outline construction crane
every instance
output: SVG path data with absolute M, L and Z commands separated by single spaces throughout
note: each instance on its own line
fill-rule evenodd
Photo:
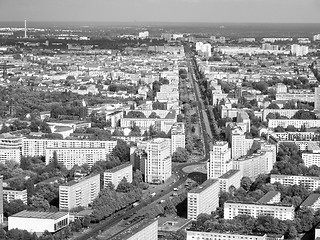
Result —
M 7 70 L 8 68 L 12 68 L 15 67 L 15 66 L 11 64 L 7 64 L 7 61 L 6 61 L 2 64 L 0 64 L 0 70 L 4 71 L 3 72 L 3 78 L 6 79 L 7 75 Z

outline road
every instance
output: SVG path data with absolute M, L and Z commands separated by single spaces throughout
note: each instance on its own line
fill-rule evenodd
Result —
M 172 168 L 174 174 L 176 174 L 179 179 L 168 188 L 163 191 L 152 198 L 142 202 L 137 206 L 129 210 L 123 210 L 113 216 L 108 218 L 100 223 L 99 225 L 94 228 L 89 230 L 86 233 L 74 239 L 81 240 L 94 239 L 100 232 L 117 224 L 123 219 L 128 217 L 137 212 L 148 205 L 155 203 L 159 201 L 159 199 L 173 191 L 173 189 L 178 187 L 184 183 L 187 178 L 187 174 L 183 170 L 184 167 L 199 164 L 199 162 L 205 162 L 209 159 L 210 144 L 210 140 L 207 133 L 206 135 L 208 126 L 206 126 L 204 121 L 205 117 L 203 111 L 204 105 L 201 96 L 199 88 L 198 82 L 195 75 L 192 57 L 192 53 L 190 48 L 186 47 L 187 62 L 189 71 L 193 86 L 197 102 L 199 103 L 197 107 L 198 114 L 200 117 L 201 128 L 201 132 L 203 136 L 205 150 L 205 154 L 203 158 L 198 162 L 186 163 L 181 164 L 177 165 Z

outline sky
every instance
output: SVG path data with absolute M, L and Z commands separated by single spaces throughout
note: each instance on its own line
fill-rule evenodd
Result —
M 0 21 L 22 21 L 26 19 L 29 21 L 69 21 L 92 22 L 208 22 L 225 23 L 229 22 L 256 23 L 320 23 L 320 0 L 0 0 Z

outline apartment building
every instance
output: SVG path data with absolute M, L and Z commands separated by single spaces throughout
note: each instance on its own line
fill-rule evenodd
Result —
M 268 123 L 268 127 L 270 128 L 274 128 L 278 126 L 281 126 L 285 128 L 289 126 L 290 125 L 294 126 L 296 128 L 300 128 L 303 126 L 307 128 L 316 128 L 320 127 L 320 119 L 269 119 Z
M 79 140 L 62 140 L 40 139 L 26 139 L 26 138 L 22 140 L 22 156 L 32 156 L 30 157 L 39 156 L 45 156 L 46 154 L 46 149 L 49 148 L 57 148 L 57 149 L 61 148 L 69 149 L 67 148 L 80 149 L 85 149 L 89 148 L 94 149 L 96 148 L 99 149 L 105 148 L 107 153 L 111 153 L 114 147 L 116 146 L 117 142 L 115 141 L 101 141 Z
M 157 139 L 152 139 L 148 141 L 145 141 L 138 143 L 137 150 L 144 152 L 146 156 L 140 162 L 140 169 L 143 173 L 146 182 L 151 183 L 162 183 L 166 181 L 171 175 L 172 162 L 171 159 L 171 140 L 166 138 L 155 138 Z
M 177 149 L 178 148 L 185 148 L 185 130 L 184 123 L 182 123 L 178 122 L 180 123 L 176 123 L 172 126 L 171 133 L 171 154 L 173 154 Z
M 207 164 L 207 174 L 208 178 L 213 179 L 219 178 L 222 175 L 229 171 L 232 167 L 231 154 L 231 150 L 228 146 L 228 142 L 216 142 L 212 147 L 210 151 L 210 158 Z
M 207 240 L 211 239 L 218 240 L 223 239 L 242 240 L 268 240 L 267 235 L 265 234 L 256 234 L 248 235 L 236 233 L 220 232 L 216 232 L 212 231 L 208 232 L 205 232 L 190 230 L 187 229 L 187 236 L 186 240 Z
M 72 169 L 75 165 L 81 166 L 84 164 L 89 164 L 87 165 L 92 166 L 98 161 L 105 161 L 107 160 L 107 156 L 110 152 L 108 149 L 104 148 L 47 148 L 45 151 L 45 156 L 46 164 L 49 164 L 52 160 L 55 152 L 59 163 L 64 165 L 68 170 Z
M 261 152 L 263 151 L 256 153 L 249 156 L 246 156 L 233 160 L 233 169 L 240 170 L 242 176 L 245 177 L 249 177 L 250 179 L 255 180 L 258 175 L 263 174 L 267 174 L 272 170 L 273 162 L 273 156 L 272 152 Z
M 4 223 L 3 222 L 3 177 L 1 174 L 0 179 L 0 224 Z
M 262 119 L 263 121 L 267 121 L 267 118 L 268 114 L 273 113 L 271 114 L 275 114 L 277 113 L 281 116 L 283 116 L 289 118 L 289 119 L 293 117 L 296 113 L 297 111 L 298 113 L 299 109 L 263 109 L 262 112 Z
M 294 206 L 292 205 L 280 204 L 269 204 L 251 203 L 247 203 L 235 202 L 227 201 L 224 205 L 224 219 L 232 219 L 237 216 L 240 215 L 249 215 L 255 218 L 259 216 L 270 216 L 274 218 L 277 218 L 281 220 L 294 220 Z
M 127 182 L 131 183 L 132 181 L 132 165 L 130 164 L 122 164 L 122 165 L 115 167 L 104 172 L 104 188 L 106 188 L 109 183 L 112 183 L 116 189 L 118 185 L 122 180 L 124 178 L 126 178 Z
M 314 100 L 314 110 L 319 112 L 320 110 L 320 87 L 315 87 Z
M 198 215 L 202 213 L 211 214 L 211 212 L 216 210 L 216 209 L 219 205 L 219 181 L 215 179 L 208 179 L 202 184 L 188 192 L 188 206 L 187 211 L 188 219 L 196 220 Z
M 305 132 L 275 132 L 271 134 L 272 137 L 280 141 L 319 141 L 320 139 L 320 133 L 319 133 L 312 131 L 309 131 Z
M 21 150 L 18 148 L 11 148 L 13 149 L 7 148 L 0 148 L 0 163 L 5 164 L 6 161 L 12 160 L 20 164 L 21 156 Z
M 231 155 L 232 159 L 237 159 L 243 156 L 247 155 L 247 154 L 251 147 L 253 143 L 253 139 L 246 139 L 245 133 L 242 129 L 238 128 L 237 128 L 231 131 Z
M 309 102 L 311 103 L 315 101 L 313 93 L 280 93 L 278 94 L 277 92 L 276 96 L 276 100 L 282 100 L 287 101 L 294 100 L 299 101 L 297 100 L 304 102 Z
M 244 130 L 246 132 L 250 132 L 250 123 L 251 123 L 248 113 L 244 111 L 241 111 L 237 112 L 237 123 L 244 123 L 246 127 Z
M 320 167 L 320 151 L 315 151 L 312 153 L 302 153 L 302 158 L 304 163 L 306 167 L 311 167 L 309 166 L 315 165 L 319 167 Z
M 3 199 L 7 201 L 8 203 L 14 200 L 21 200 L 26 206 L 27 204 L 27 190 L 19 190 L 7 189 L 3 189 Z
M 300 207 L 310 208 L 314 210 L 315 212 L 320 209 L 320 194 L 318 193 L 314 193 L 310 194 L 301 204 Z
M 277 191 L 270 191 L 267 193 L 262 197 L 258 200 L 258 203 L 263 204 L 275 204 L 281 202 L 281 193 Z
M 270 183 L 274 184 L 272 183 L 278 182 L 285 186 L 297 185 L 301 185 L 305 186 L 308 190 L 313 191 L 315 191 L 320 185 L 320 177 L 312 176 L 289 175 L 283 175 L 275 174 L 271 174 L 270 179 Z
M 69 211 L 69 210 L 80 206 L 87 207 L 98 195 L 100 191 L 100 173 L 95 175 L 91 175 L 83 178 L 76 181 L 74 180 L 67 183 L 59 186 L 59 209 L 62 211 Z
M 151 125 L 152 126 L 153 126 L 161 131 L 168 133 L 172 127 L 176 122 L 176 117 L 172 118 L 167 118 L 163 119 L 157 118 L 124 118 L 120 119 L 120 126 L 123 128 L 130 128 L 134 126 L 134 125 L 139 127 L 142 131 L 148 131 Z
M 240 186 L 240 183 L 243 176 L 241 174 L 240 170 L 236 170 L 232 169 L 227 172 L 219 177 L 218 179 L 219 183 L 219 187 L 220 191 L 224 191 L 227 192 L 231 186 L 235 187 L 237 190 Z

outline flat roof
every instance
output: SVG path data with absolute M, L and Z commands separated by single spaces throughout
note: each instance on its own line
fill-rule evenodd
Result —
M 127 164 L 123 164 L 115 167 L 111 169 L 106 170 L 105 172 L 109 172 L 113 173 L 125 168 L 129 166 L 133 167 L 131 166 L 133 165 L 129 164 L 125 163 Z
M 140 221 L 131 226 L 130 226 L 117 234 L 110 238 L 107 239 L 109 240 L 124 240 L 128 239 L 134 235 L 135 234 L 142 230 L 148 226 L 152 224 L 157 220 L 144 219 Z
M 277 191 L 270 191 L 267 193 L 257 201 L 260 203 L 267 203 L 273 198 L 277 195 L 281 193 Z
M 190 191 L 188 192 L 191 193 L 199 193 L 205 190 L 213 184 L 219 181 L 216 179 L 209 179 L 207 180 L 203 183 Z
M 67 212 L 48 212 L 30 211 L 24 210 L 22 211 L 17 213 L 11 216 L 11 217 L 28 218 L 32 218 L 49 219 L 55 219 L 55 220 L 65 216 L 67 216 L 70 214 Z
M 269 204 L 265 204 L 257 202 L 253 202 L 247 203 L 246 202 L 234 201 L 229 200 L 224 203 L 227 203 L 240 204 L 255 205 L 273 206 L 286 207 L 293 207 L 293 205 L 291 204 L 282 203 L 280 202 L 281 203 Z
M 237 170 L 234 169 L 230 170 L 219 177 L 220 178 L 227 179 L 240 172 L 240 170 Z
M 61 186 L 71 186 L 86 180 L 90 178 L 94 177 L 98 175 L 101 175 L 99 174 L 91 174 L 93 175 L 89 175 L 78 180 L 79 181 L 73 180 L 68 182 L 60 185 Z

